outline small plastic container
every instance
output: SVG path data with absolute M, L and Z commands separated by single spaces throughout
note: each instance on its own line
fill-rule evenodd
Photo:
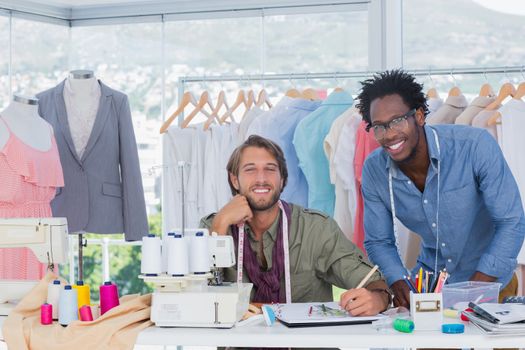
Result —
M 489 282 L 467 281 L 468 282 L 463 282 L 448 284 L 444 285 L 442 291 L 444 308 L 447 309 L 452 308 L 456 310 L 462 311 L 468 308 L 468 302 L 485 303 L 497 303 L 501 284 L 494 282 Z

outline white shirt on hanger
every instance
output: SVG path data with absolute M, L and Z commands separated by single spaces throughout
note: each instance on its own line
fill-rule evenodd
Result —
M 261 115 L 266 111 L 262 110 L 259 106 L 254 105 L 246 114 L 242 119 L 239 124 L 238 137 L 238 144 L 240 145 L 241 144 L 247 139 L 248 135 L 248 130 L 253 121 L 257 119 L 260 115 Z
M 329 171 L 331 183 L 335 185 L 335 199 L 334 218 L 347 238 L 352 240 L 353 234 L 353 218 L 355 217 L 356 205 L 356 198 L 355 179 L 353 163 L 355 148 L 355 138 L 357 130 L 362 118 L 356 108 L 350 108 L 338 117 L 333 123 L 329 132 L 324 141 L 324 150 L 329 162 Z
M 506 160 L 517 183 L 520 193 L 522 204 L 525 208 L 525 158 L 522 156 L 525 149 L 525 139 L 523 136 L 523 130 L 525 130 L 525 102 L 520 99 L 512 99 L 498 110 L 501 114 L 501 134 L 498 134 L 498 139 Z M 519 264 L 525 264 L 525 245 L 521 250 L 517 258 Z

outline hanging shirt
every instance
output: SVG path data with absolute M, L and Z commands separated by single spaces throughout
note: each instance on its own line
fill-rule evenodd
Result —
M 239 124 L 238 137 L 238 143 L 239 145 L 243 143 L 247 138 L 248 137 L 247 133 L 249 128 L 253 121 L 257 119 L 260 115 L 265 113 L 261 108 L 256 105 L 254 105 L 246 114 L 242 119 Z
M 207 130 L 206 135 L 204 158 L 203 190 L 200 195 L 204 206 L 203 211 L 207 214 L 217 211 L 230 201 L 232 197 L 231 191 L 228 182 L 228 174 L 226 168 L 229 159 L 237 144 L 238 123 L 232 123 L 230 124 L 218 125 L 214 124 Z
M 258 117 L 252 124 L 248 131 L 248 135 L 255 134 L 270 139 L 279 145 L 282 149 L 286 160 L 288 173 L 288 182 L 281 195 L 282 199 L 288 202 L 304 206 L 308 205 L 308 185 L 305 177 L 301 169 L 298 165 L 299 161 L 294 147 L 292 141 L 298 123 L 320 106 L 321 101 L 314 101 L 298 98 L 292 98 L 285 96 L 274 108 Z
M 402 264 L 395 246 L 388 181 L 389 168 L 392 170 L 393 193 L 397 218 L 412 231 L 418 233 L 422 239 L 421 250 L 415 270 L 421 267 L 429 271 L 434 269 L 436 253 L 436 233 L 439 224 L 438 270 L 446 267 L 451 283 L 467 281 L 476 270 L 494 277 L 504 286 L 508 285 L 516 266 L 516 259 L 525 234 L 525 219 L 519 193 L 515 181 L 499 147 L 492 137 L 485 131 L 469 127 L 440 125 L 432 127 L 424 125 L 430 162 L 423 194 L 396 165 L 384 149 L 378 149 L 369 156 L 363 170 L 363 193 L 365 201 L 365 224 L 366 236 L 365 245 L 369 258 L 380 267 L 390 285 L 407 274 Z M 437 200 L 438 160 L 440 164 L 440 184 L 439 223 L 436 222 Z M 437 132 L 440 148 L 439 153 L 432 129 Z
M 427 116 L 426 120 L 429 125 L 444 124 L 454 124 L 456 119 L 465 109 L 469 105 L 464 95 L 462 94 L 458 96 L 448 96 L 442 106 L 435 112 L 431 115 Z
M 439 97 L 432 97 L 434 98 L 429 98 L 427 99 L 427 103 L 429 111 L 429 114 L 427 115 L 427 119 L 428 118 L 438 110 L 443 104 L 443 100 Z
M 352 240 L 353 234 L 353 219 L 355 215 L 356 202 L 355 179 L 353 165 L 353 160 L 355 152 L 355 139 L 357 130 L 362 118 L 357 109 L 351 107 L 335 120 L 329 132 L 324 141 L 324 148 L 326 156 L 329 161 L 330 179 L 331 183 L 335 185 L 335 199 L 334 218 L 347 238 Z
M 357 198 L 356 205 L 356 211 L 354 223 L 354 232 L 353 241 L 358 247 L 364 251 L 364 245 L 365 233 L 363 221 L 364 209 L 364 202 L 362 194 L 362 176 L 364 163 L 369 154 L 371 153 L 380 146 L 372 132 L 367 132 L 366 127 L 367 123 L 363 120 L 358 127 L 356 138 L 356 150 L 353 163 L 355 175 L 356 197 Z
M 501 135 L 498 136 L 505 158 L 517 183 L 521 197 L 523 206 L 525 207 L 525 159 L 523 155 L 525 148 L 525 137 L 523 137 L 523 130 L 525 130 L 525 102 L 517 99 L 512 99 L 499 109 L 501 116 Z M 522 246 L 518 259 L 518 263 L 525 264 L 525 250 Z
M 77 98 L 75 91 L 72 89 L 70 79 L 65 79 L 63 95 L 67 114 L 67 119 L 73 142 L 78 157 L 81 158 L 84 152 L 91 134 L 98 110 L 100 101 L 101 91 L 98 81 L 94 79 L 90 92 L 85 96 L 82 97 L 88 100 L 90 108 L 85 111 L 81 111 L 75 104 L 74 99 Z
M 163 220 L 163 232 L 171 232 L 182 228 L 183 180 L 184 182 L 184 228 L 197 228 L 201 217 L 204 212 L 203 204 L 199 199 L 199 194 L 203 192 L 204 156 L 204 146 L 206 134 L 202 129 L 202 125 L 196 125 L 182 129 L 177 126 L 171 126 L 163 136 L 163 144 L 165 168 L 164 179 L 163 213 L 165 213 Z M 183 169 L 179 166 L 179 162 L 185 162 Z
M 474 117 L 487 107 L 491 102 L 495 101 L 495 97 L 477 96 L 471 103 L 455 120 L 455 124 L 467 125 L 471 125 Z
M 323 149 L 324 140 L 329 131 L 333 121 L 353 104 L 353 99 L 351 95 L 344 91 L 331 93 L 326 100 L 322 102 L 321 106 L 301 121 L 297 126 L 294 136 L 293 142 L 299 160 L 299 164 L 306 178 L 308 185 L 308 207 L 316 209 L 324 212 L 331 216 L 334 214 L 335 198 L 335 190 L 334 185 L 330 183 L 329 170 L 329 165 Z
M 489 119 L 495 114 L 501 106 L 498 109 L 494 110 L 483 110 L 476 115 L 472 121 L 472 125 L 473 127 L 482 128 L 488 131 L 491 136 L 493 136 L 497 141 L 497 130 L 496 125 L 490 125 L 489 127 L 488 123 Z

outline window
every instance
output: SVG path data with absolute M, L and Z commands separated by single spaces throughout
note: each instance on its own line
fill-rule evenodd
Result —
M 9 86 L 10 82 L 9 71 L 9 36 L 9 17 L 0 14 L 0 46 L 2 54 L 0 54 L 0 108 L 2 109 L 6 107 L 9 102 Z
M 261 74 L 261 18 L 251 18 L 230 18 L 207 20 L 175 21 L 165 23 L 166 49 L 166 98 L 167 118 L 177 107 L 178 103 L 177 98 L 178 94 L 177 85 L 179 76 L 233 74 Z M 187 89 L 199 94 L 205 89 L 209 91 L 212 99 L 215 100 L 220 90 L 225 90 L 227 97 L 227 101 L 235 101 L 236 94 L 240 85 L 245 86 L 244 82 L 221 83 L 196 84 L 188 84 Z
M 12 23 L 12 74 L 12 89 L 13 93 L 19 93 L 27 95 L 34 95 L 56 85 L 60 80 L 64 78 L 67 70 L 68 48 L 68 28 L 64 26 L 21 19 L 17 18 L 13 18 Z

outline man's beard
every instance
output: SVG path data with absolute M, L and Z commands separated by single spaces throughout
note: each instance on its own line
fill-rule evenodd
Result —
M 413 148 L 410 153 L 406 158 L 399 161 L 397 161 L 397 163 L 404 164 L 410 163 L 416 156 L 418 152 L 418 148 L 420 137 L 420 131 L 421 130 L 417 129 L 417 138 L 415 146 Z
M 248 203 L 252 211 L 265 211 L 271 208 L 277 203 L 280 198 L 280 189 L 279 191 L 275 191 L 273 195 L 268 202 L 258 202 L 254 200 L 251 196 L 247 195 L 245 195 L 248 201 Z

